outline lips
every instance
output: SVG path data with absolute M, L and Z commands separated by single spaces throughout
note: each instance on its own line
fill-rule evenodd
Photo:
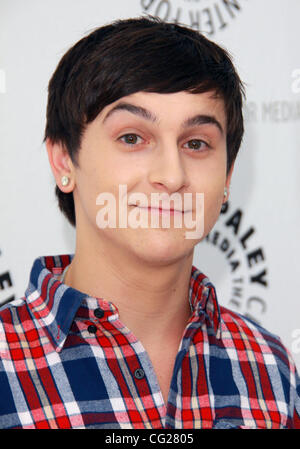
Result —
M 167 209 L 163 208 L 149 207 L 150 206 L 146 207 L 138 206 L 136 204 L 136 207 L 138 207 L 142 209 L 146 209 L 149 211 L 158 212 L 163 214 L 164 213 L 168 213 L 172 215 L 173 213 L 179 214 L 177 213 L 182 214 L 190 211 L 185 211 L 174 209 Z

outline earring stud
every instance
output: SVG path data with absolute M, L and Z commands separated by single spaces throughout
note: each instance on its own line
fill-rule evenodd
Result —
M 227 199 L 228 193 L 228 191 L 226 187 L 224 189 L 224 199 Z
M 67 186 L 69 182 L 69 177 L 65 176 L 62 176 L 61 180 L 62 186 Z

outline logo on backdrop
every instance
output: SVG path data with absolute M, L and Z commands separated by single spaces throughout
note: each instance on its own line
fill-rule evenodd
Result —
M 246 316 L 256 322 L 260 324 L 267 310 L 267 305 L 265 297 L 268 286 L 268 273 L 264 248 L 257 241 L 256 231 L 255 227 L 248 223 L 243 209 L 236 208 L 229 202 L 223 205 L 221 214 L 215 226 L 208 235 L 198 246 L 200 262 L 195 264 L 201 271 L 203 259 L 203 271 L 211 280 L 216 287 L 217 295 L 220 304 Z
M 0 306 L 15 299 L 15 297 L 13 293 L 12 295 L 12 290 L 13 284 L 11 276 L 10 271 L 7 267 L 7 266 L 1 250 L 0 248 Z
M 180 23 L 197 30 L 208 36 L 213 36 L 219 31 L 227 28 L 230 24 L 241 12 L 244 6 L 245 0 L 158 0 L 141 0 L 141 6 L 144 13 L 161 18 L 166 21 L 174 23 Z

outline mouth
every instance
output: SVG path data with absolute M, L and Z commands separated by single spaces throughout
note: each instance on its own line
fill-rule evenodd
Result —
M 136 205 L 135 206 L 135 207 L 139 207 L 141 209 L 147 210 L 150 212 L 158 213 L 162 215 L 168 214 L 172 215 L 181 214 L 181 215 L 191 211 L 186 211 L 174 209 L 170 208 L 170 209 L 163 208 L 149 207 L 144 207 Z

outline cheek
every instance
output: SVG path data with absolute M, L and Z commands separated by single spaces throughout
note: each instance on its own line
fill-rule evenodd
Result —
M 132 164 L 122 163 L 111 155 L 109 155 L 103 151 L 101 157 L 94 158 L 94 153 L 86 151 L 84 159 L 82 158 L 80 167 L 76 172 L 76 185 L 73 193 L 74 197 L 76 210 L 80 217 L 87 219 L 91 223 L 96 225 L 97 216 L 100 210 L 114 207 L 114 202 L 110 202 L 111 194 L 115 200 L 117 215 L 118 219 L 119 185 L 126 185 L 126 192 L 130 191 L 130 187 L 135 180 L 135 176 L 138 175 L 136 170 L 133 170 Z M 121 195 L 124 194 L 124 188 L 122 188 Z
M 219 216 L 223 202 L 223 189 L 221 190 L 219 189 L 215 191 L 207 193 L 205 196 L 205 203 L 204 207 L 205 213 L 204 217 L 205 223 L 205 228 L 209 228 L 209 230 L 213 227 Z
M 222 165 L 212 170 L 204 170 L 201 177 L 199 177 L 198 185 L 196 191 L 204 193 L 204 221 L 205 235 L 207 235 L 217 220 L 219 216 L 223 202 L 224 196 L 224 190 L 226 179 L 226 168 L 225 170 Z

